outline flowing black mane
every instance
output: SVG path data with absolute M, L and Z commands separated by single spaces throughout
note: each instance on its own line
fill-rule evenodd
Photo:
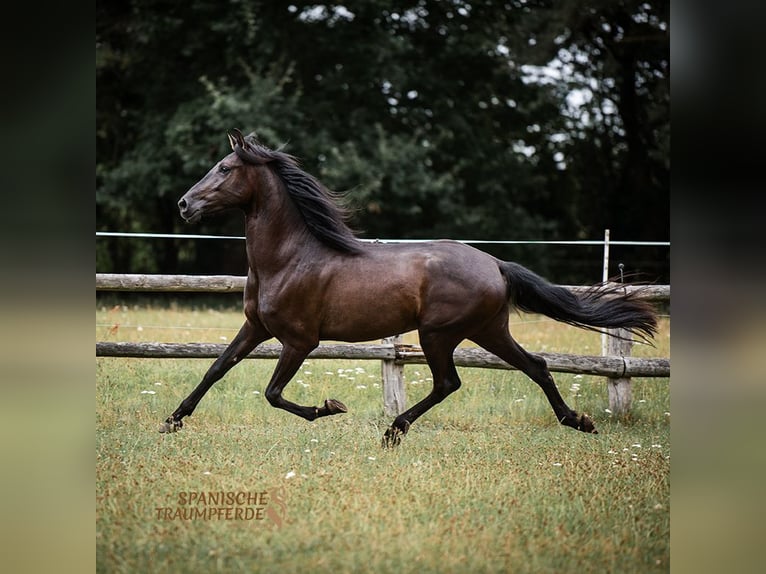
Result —
M 312 235 L 325 244 L 339 251 L 350 254 L 358 253 L 361 249 L 361 243 L 346 223 L 349 218 L 349 212 L 339 205 L 340 196 L 327 189 L 313 176 L 300 169 L 297 158 L 284 152 L 266 148 L 251 135 L 244 138 L 244 147 L 238 144 L 234 145 L 234 150 L 240 159 L 248 163 L 259 165 L 269 163 L 284 185 L 285 189 L 296 205 Z

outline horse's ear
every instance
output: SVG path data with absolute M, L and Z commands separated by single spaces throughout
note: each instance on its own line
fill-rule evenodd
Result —
M 245 145 L 244 138 L 240 130 L 235 128 L 227 133 L 232 150 L 234 150 L 236 145 L 238 145 L 244 149 Z

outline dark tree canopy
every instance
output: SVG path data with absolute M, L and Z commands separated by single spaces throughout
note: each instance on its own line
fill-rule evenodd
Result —
M 381 2 L 327 3 L 193 0 L 183 3 L 135 0 L 97 5 L 96 52 L 97 86 L 97 230 L 122 231 L 189 232 L 177 214 L 176 200 L 228 151 L 227 130 L 237 128 L 302 159 L 302 167 L 330 188 L 344 192 L 355 211 L 353 225 L 364 237 L 490 239 L 600 239 L 607 227 L 615 240 L 664 241 L 669 240 L 669 3 L 602 0 L 549 2 Z M 243 245 L 227 242 L 169 240 L 97 239 L 97 271 L 244 273 Z M 599 279 L 600 249 L 545 247 L 492 248 L 498 255 L 521 262 L 559 282 L 591 282 Z M 653 280 L 668 281 L 668 248 L 613 248 L 613 259 Z M 226 216 L 195 226 L 193 233 L 241 235 L 241 218 Z

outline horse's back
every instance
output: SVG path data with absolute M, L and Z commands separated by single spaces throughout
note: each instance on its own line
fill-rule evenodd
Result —
M 359 255 L 349 258 L 341 258 L 324 270 L 330 280 L 323 298 L 322 338 L 368 340 L 396 334 L 425 326 L 436 327 L 468 320 L 478 320 L 487 315 L 496 314 L 507 301 L 507 288 L 499 270 L 498 259 L 459 242 L 445 240 L 423 243 L 401 244 L 371 244 Z
M 459 242 L 448 240 L 392 246 L 388 254 L 391 260 L 405 263 L 392 264 L 389 269 L 403 269 L 397 278 L 398 282 L 409 285 L 408 289 L 417 288 L 417 321 L 420 327 L 424 326 L 437 327 L 456 323 L 480 321 L 496 314 L 507 306 L 507 285 L 500 271 L 499 260 L 488 254 Z
M 472 291 L 494 285 L 504 285 L 504 281 L 500 272 L 499 261 L 494 257 L 470 246 L 453 240 L 440 240 L 431 242 L 407 245 L 411 248 L 412 258 L 423 260 L 429 281 L 436 283 L 442 282 L 456 288 L 462 285 Z

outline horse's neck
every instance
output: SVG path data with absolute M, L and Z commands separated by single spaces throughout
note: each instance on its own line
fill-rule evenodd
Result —
M 300 213 L 272 174 L 270 174 L 272 179 L 261 182 L 273 186 L 266 193 L 262 193 L 246 214 L 246 245 L 249 267 L 259 275 L 276 273 L 283 269 L 294 265 L 304 258 L 317 241 L 310 233 Z

